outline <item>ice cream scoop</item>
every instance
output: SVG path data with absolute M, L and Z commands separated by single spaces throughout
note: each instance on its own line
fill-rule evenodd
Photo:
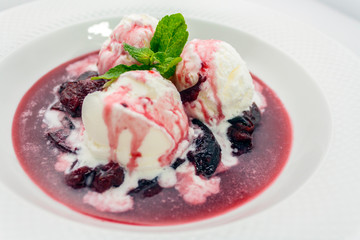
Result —
M 98 68 L 101 75 L 108 71 L 111 68 L 116 66 L 120 64 L 130 65 L 135 64 L 139 63 L 125 51 L 123 47 L 124 42 L 133 46 L 140 48 L 145 47 L 149 47 L 158 22 L 157 18 L 147 15 L 143 15 L 133 14 L 125 16 L 115 28 L 108 39 L 106 40 L 101 49 L 99 55 Z
M 174 81 L 177 88 L 181 93 L 186 113 L 191 117 L 196 118 L 211 125 L 215 125 L 224 120 L 230 119 L 241 114 L 245 109 L 246 111 L 253 102 L 254 88 L 253 81 L 246 64 L 234 48 L 226 42 L 218 40 L 204 40 L 194 39 L 186 44 L 181 55 L 182 60 L 177 66 Z
M 82 118 L 85 130 L 84 136 L 86 146 L 95 157 L 108 159 L 117 162 L 130 172 L 137 171 L 143 171 L 142 177 L 150 179 L 158 175 L 162 168 L 171 164 L 180 143 L 188 136 L 188 119 L 184 111 L 179 94 L 174 85 L 169 81 L 165 79 L 156 71 L 132 71 L 123 74 L 111 85 L 105 91 L 98 91 L 90 94 L 84 99 L 82 111 Z

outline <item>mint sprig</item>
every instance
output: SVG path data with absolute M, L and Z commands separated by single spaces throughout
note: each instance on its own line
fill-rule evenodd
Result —
M 174 75 L 176 69 L 176 65 L 183 59 L 181 57 L 177 57 L 175 58 L 171 57 L 167 57 L 161 62 L 157 64 L 155 64 L 155 67 L 157 70 L 163 77 L 168 79 L 169 78 Z
M 144 64 L 145 65 L 151 65 L 152 61 L 153 63 L 154 52 L 150 49 L 145 47 L 143 48 L 137 48 L 130 45 L 126 43 L 123 43 L 124 50 L 125 50 L 136 60 L 140 63 Z
M 104 87 L 108 86 L 124 72 L 136 70 L 149 70 L 155 68 L 163 77 L 168 79 L 174 75 L 177 64 L 182 60 L 180 55 L 187 41 L 188 37 L 187 26 L 184 17 L 179 13 L 163 17 L 159 22 L 157 26 L 153 37 L 150 43 L 150 48 L 138 48 L 123 42 L 124 51 L 125 50 L 142 65 L 134 65 L 128 66 L 122 64 L 110 69 L 103 75 L 97 77 L 93 77 L 92 80 L 99 79 L 110 79 L 111 81 L 107 82 Z
M 178 13 L 172 15 L 163 17 L 159 22 L 157 26 L 153 37 L 150 43 L 150 47 L 153 52 L 163 52 L 169 57 L 179 57 L 188 38 L 189 33 L 187 31 L 187 26 L 184 18 L 182 14 Z
M 129 71 L 142 70 L 149 70 L 152 68 L 148 65 L 138 65 L 134 64 L 129 66 L 128 65 L 120 64 L 110 69 L 103 75 L 95 77 L 92 77 L 91 80 L 105 79 L 110 80 L 103 86 L 106 87 L 107 87 L 111 85 L 121 74 Z

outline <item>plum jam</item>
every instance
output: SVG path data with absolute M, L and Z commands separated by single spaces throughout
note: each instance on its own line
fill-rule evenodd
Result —
M 60 87 L 65 89 L 65 82 L 72 81 L 79 77 L 69 75 L 69 67 L 80 74 L 84 71 L 81 67 L 84 62 L 96 63 L 97 52 L 79 57 L 63 64 L 52 70 L 36 82 L 21 100 L 14 117 L 12 129 L 13 144 L 18 160 L 30 179 L 52 198 L 74 210 L 99 219 L 128 224 L 156 226 L 187 223 L 212 217 L 222 214 L 239 207 L 264 191 L 276 178 L 280 173 L 287 161 L 291 150 L 292 140 L 292 132 L 291 123 L 287 112 L 277 95 L 263 82 L 257 76 L 252 75 L 256 87 L 266 101 L 266 106 L 261 114 L 261 120 L 257 119 L 256 112 L 249 115 L 248 119 L 256 119 L 256 128 L 249 122 L 243 123 L 242 132 L 235 131 L 236 126 L 244 119 L 231 119 L 231 126 L 227 133 L 230 140 L 243 139 L 246 145 L 233 146 L 237 149 L 236 156 L 238 163 L 224 171 L 215 171 L 215 169 L 203 169 L 197 166 L 196 171 L 207 177 L 215 176 L 220 179 L 218 192 L 207 197 L 205 202 L 198 204 L 191 204 L 184 199 L 175 187 L 163 188 L 159 186 L 156 179 L 148 180 L 143 179 L 139 181 L 138 187 L 127 193 L 134 199 L 132 209 L 124 212 L 111 212 L 94 207 L 84 202 L 84 196 L 90 191 L 94 190 L 101 193 L 112 187 L 116 187 L 122 183 L 124 176 L 124 171 L 118 164 L 112 163 L 101 165 L 93 169 L 86 167 L 79 168 L 72 173 L 66 174 L 59 170 L 58 156 L 64 152 L 76 153 L 76 150 L 65 144 L 63 138 L 76 126 L 70 121 L 65 121 L 66 131 L 49 133 L 47 126 L 44 122 L 44 113 L 51 105 L 54 109 L 63 110 L 61 105 L 54 104 Z M 78 91 L 85 95 L 93 91 L 100 90 L 104 82 L 97 82 L 87 85 Z M 76 97 L 61 99 L 65 102 L 70 99 L 75 107 L 70 112 L 70 116 L 79 118 L 78 102 L 83 100 Z M 197 86 L 181 94 L 183 102 L 194 100 L 197 95 Z M 99 182 L 106 180 L 101 178 L 104 173 L 112 175 L 110 186 L 105 188 Z M 174 169 L 183 164 L 184 159 L 178 159 L 171 164 Z M 219 145 L 214 145 L 213 153 L 220 155 Z M 190 161 L 196 161 L 197 156 L 188 153 Z M 192 119 L 193 122 L 205 130 L 206 126 Z M 207 141 L 211 139 L 210 135 L 202 140 Z M 72 94 L 71 89 L 63 94 Z M 95 73 L 88 73 L 87 78 Z M 92 182 L 87 182 L 90 177 Z

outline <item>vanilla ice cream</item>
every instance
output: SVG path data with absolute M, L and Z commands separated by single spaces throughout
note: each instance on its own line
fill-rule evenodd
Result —
M 148 15 L 143 15 L 133 14 L 131 15 L 125 16 L 115 28 L 111 34 L 109 38 L 103 45 L 100 51 L 99 55 L 98 68 L 101 75 L 108 71 L 111 68 L 116 66 L 120 64 L 130 65 L 135 64 L 139 63 L 127 53 L 123 48 L 123 44 L 124 42 L 128 44 L 139 48 L 146 47 L 150 47 L 150 42 L 156 29 L 158 21 L 157 19 L 153 17 Z
M 254 89 L 253 81 L 246 65 L 244 61 L 233 47 L 227 43 L 219 40 L 204 40 L 194 39 L 186 44 L 181 55 L 182 60 L 177 66 L 174 82 L 178 90 L 182 91 L 198 85 L 199 90 L 196 99 L 188 102 L 184 102 L 185 111 L 191 117 L 196 118 L 211 125 L 219 124 L 223 120 L 227 120 L 239 115 L 251 105 L 253 101 Z
M 89 94 L 84 100 L 82 111 L 82 118 L 85 130 L 84 136 L 86 146 L 95 158 L 116 161 L 130 172 L 135 171 L 142 171 L 142 178 L 151 178 L 157 176 L 163 167 L 170 165 L 180 142 L 187 138 L 188 130 L 188 119 L 184 111 L 179 94 L 174 85 L 169 81 L 165 79 L 156 71 L 132 71 L 123 74 L 111 85 L 104 91 L 99 91 Z

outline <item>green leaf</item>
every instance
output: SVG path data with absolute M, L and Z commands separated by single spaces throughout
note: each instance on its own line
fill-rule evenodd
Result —
M 183 59 L 180 57 L 175 57 L 177 58 L 169 57 L 165 59 L 164 60 L 164 61 L 157 64 L 155 64 L 155 67 L 163 77 L 167 79 L 171 77 L 175 73 L 176 65 Z
M 113 79 L 107 82 L 103 85 L 103 88 L 105 88 L 109 87 L 112 83 L 116 81 L 116 79 Z
M 138 48 L 130 45 L 126 43 L 123 43 L 124 50 L 125 50 L 135 59 L 139 62 L 146 65 L 150 65 L 152 62 L 153 57 L 154 53 L 151 49 L 145 47 L 143 48 Z
M 181 53 L 186 42 L 188 38 L 187 26 L 185 22 L 184 17 L 179 13 L 163 17 L 159 22 L 157 26 L 153 37 L 150 43 L 150 47 L 153 52 L 163 52 L 169 57 L 178 57 Z
M 95 77 L 92 77 L 91 80 L 104 79 L 108 79 L 112 80 L 113 79 L 117 79 L 121 74 L 129 71 L 140 70 L 150 70 L 152 67 L 148 65 L 136 65 L 136 64 L 129 66 L 122 64 L 120 64 L 110 69 L 103 75 Z
M 166 58 L 168 57 L 166 53 L 162 52 L 156 52 L 154 55 L 153 60 L 154 58 L 154 62 L 152 62 L 156 64 L 159 63 L 164 63 Z

